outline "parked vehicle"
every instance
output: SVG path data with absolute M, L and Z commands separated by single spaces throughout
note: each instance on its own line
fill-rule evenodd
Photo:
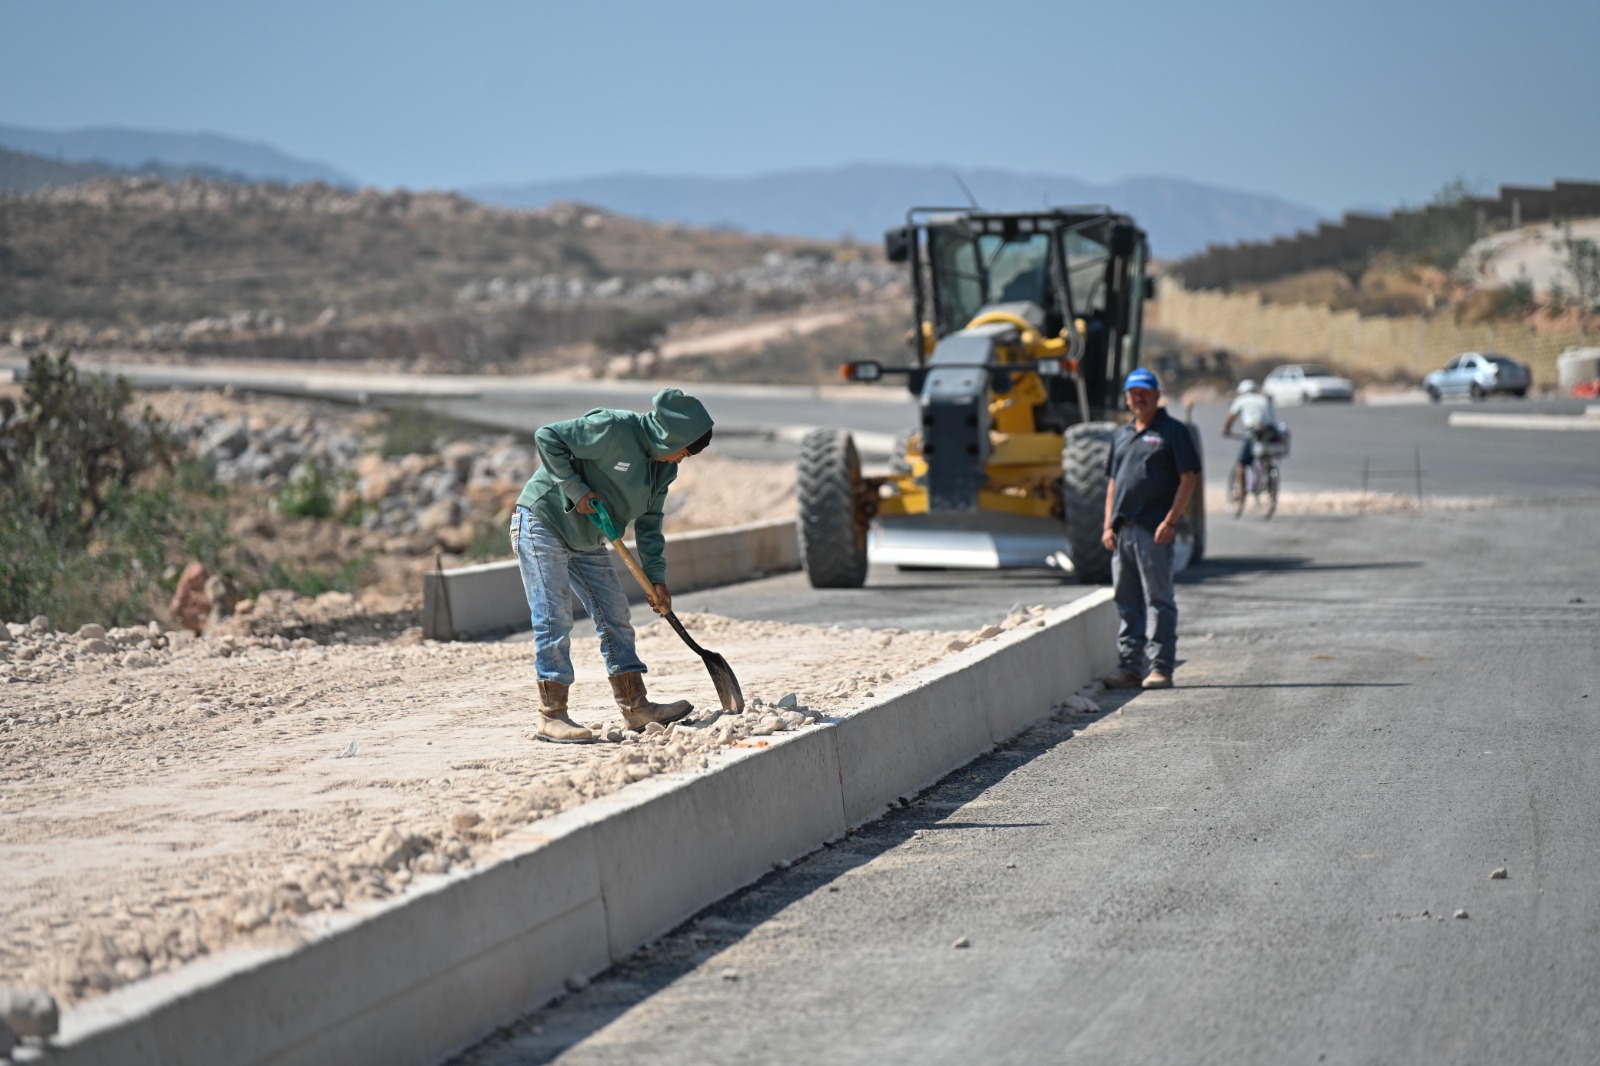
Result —
M 1350 380 L 1333 374 L 1328 368 L 1314 364 L 1281 365 L 1269 373 L 1262 383 L 1261 391 L 1276 403 L 1353 402 L 1354 387 Z
M 1452 360 L 1444 367 L 1428 374 L 1423 381 L 1423 387 L 1432 401 L 1437 403 L 1445 396 L 1469 396 L 1477 402 L 1496 392 L 1524 398 L 1531 383 L 1531 372 L 1526 365 L 1503 354 L 1467 352 Z

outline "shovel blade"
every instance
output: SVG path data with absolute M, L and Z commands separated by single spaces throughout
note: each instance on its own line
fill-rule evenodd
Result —
M 739 683 L 724 657 L 714 652 L 702 651 L 702 657 L 711 677 L 723 711 L 737 713 L 743 713 L 745 703 Z

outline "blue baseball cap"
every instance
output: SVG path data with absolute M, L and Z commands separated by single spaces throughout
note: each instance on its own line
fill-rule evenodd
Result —
M 1124 391 L 1135 388 L 1141 388 L 1155 390 L 1159 390 L 1159 383 L 1153 372 L 1145 368 L 1136 368 L 1127 375 L 1124 384 Z

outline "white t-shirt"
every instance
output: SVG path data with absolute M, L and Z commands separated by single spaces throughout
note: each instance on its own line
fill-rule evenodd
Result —
M 1244 429 L 1251 432 L 1268 427 L 1275 426 L 1277 421 L 1272 400 L 1267 396 L 1257 393 L 1247 393 L 1236 397 L 1229 408 L 1228 417 L 1236 417 Z

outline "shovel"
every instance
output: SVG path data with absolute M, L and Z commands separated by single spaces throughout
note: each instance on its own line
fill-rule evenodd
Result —
M 603 502 L 596 498 L 593 502 L 594 510 L 589 516 L 601 533 L 607 539 L 640 584 L 651 606 L 657 610 L 691 649 L 701 657 L 707 668 L 724 712 L 743 713 L 744 699 L 739 683 L 724 657 L 701 647 L 688 633 L 680 621 L 671 610 L 662 611 L 656 600 L 653 585 L 631 552 L 624 544 Z

